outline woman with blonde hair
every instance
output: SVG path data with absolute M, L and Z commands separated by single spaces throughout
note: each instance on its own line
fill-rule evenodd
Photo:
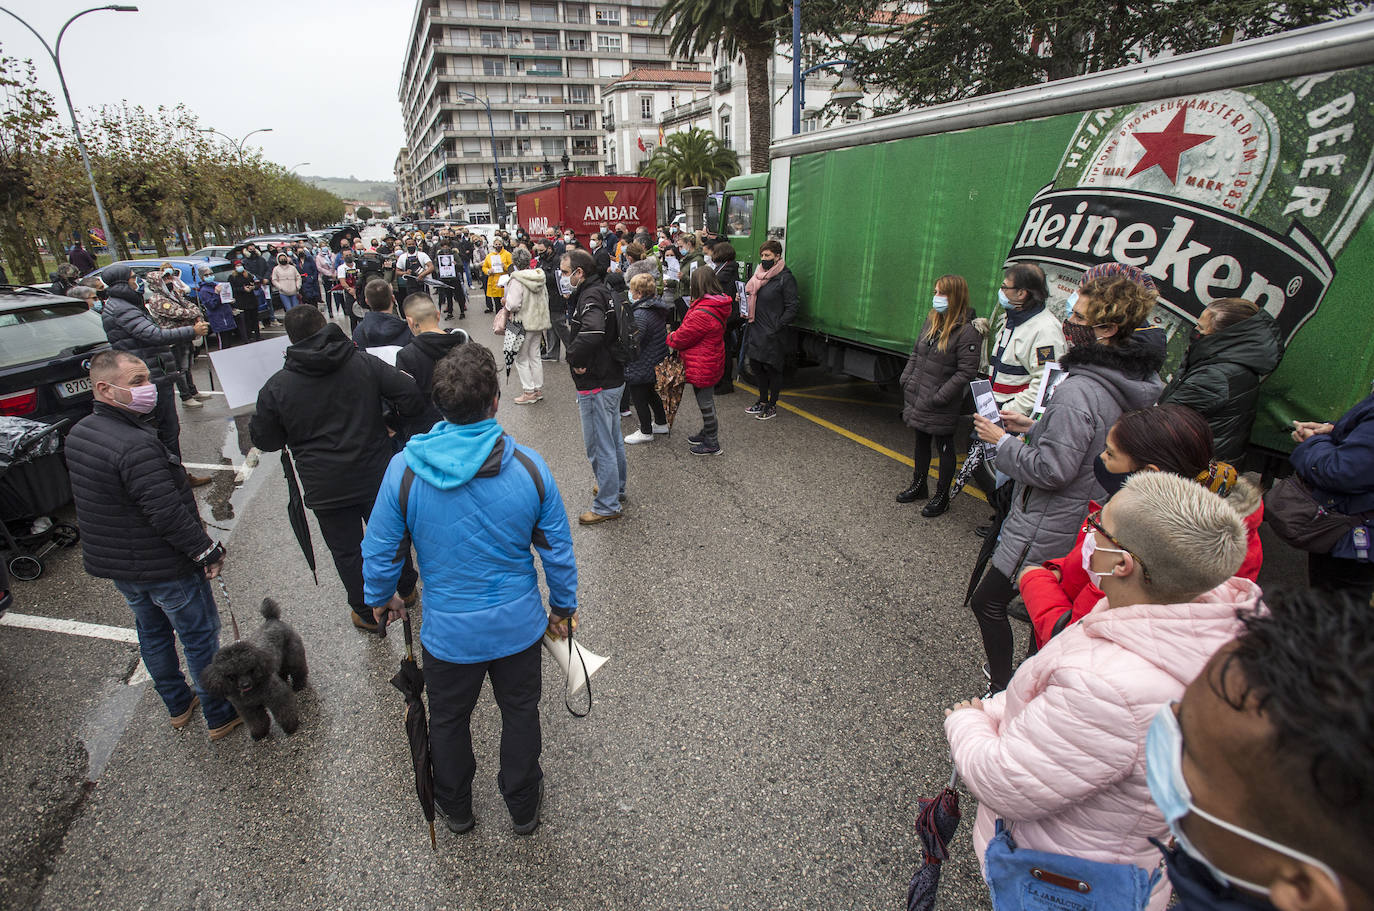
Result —
M 935 517 L 945 512 L 949 504 L 948 492 L 955 473 L 954 434 L 969 383 L 976 378 L 988 321 L 976 317 L 969 305 L 969 291 L 965 278 L 948 273 L 935 282 L 931 307 L 901 377 L 904 404 L 903 421 L 915 431 L 914 471 L 911 484 L 895 496 L 900 504 L 928 498 L 928 474 L 933 443 L 940 458 L 936 494 L 922 510 L 923 517 Z

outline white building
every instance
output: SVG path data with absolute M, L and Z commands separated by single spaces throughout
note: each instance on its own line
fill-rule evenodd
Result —
M 712 74 L 701 70 L 636 69 L 601 88 L 604 164 L 606 173 L 634 175 L 659 145 L 662 113 L 676 106 L 710 98 Z
M 589 174 L 600 173 L 604 165 L 599 88 L 636 68 L 659 69 L 702 65 L 697 61 L 673 62 L 665 38 L 651 27 L 661 0 L 578 2 L 574 0 L 417 0 L 398 94 L 410 157 L 409 169 L 417 210 L 478 222 L 491 221 L 497 160 L 507 209 L 513 211 L 516 192 L 565 170 Z
M 394 165 L 394 172 L 397 196 L 397 215 L 407 215 L 415 213 L 418 208 L 418 202 L 414 185 L 408 147 L 402 146 L 399 150 Z

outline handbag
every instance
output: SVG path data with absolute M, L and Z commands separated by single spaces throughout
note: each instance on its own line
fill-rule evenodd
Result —
M 498 335 L 505 334 L 508 317 L 508 311 L 502 306 L 497 308 L 496 314 L 493 320 L 493 332 Z
M 1276 482 L 1264 497 L 1264 519 L 1284 541 L 1299 549 L 1315 553 L 1330 553 L 1346 535 L 1369 522 L 1371 515 L 1367 513 L 1350 516 L 1320 502 L 1306 483 L 1296 474 Z
M 1018 848 L 1003 820 L 997 819 L 995 836 L 989 844 L 985 856 L 986 873 L 995 911 L 1142 911 L 1148 904 L 1151 894 L 1161 875 L 1161 870 L 1148 871 L 1132 864 L 1111 864 L 1053 853 Z

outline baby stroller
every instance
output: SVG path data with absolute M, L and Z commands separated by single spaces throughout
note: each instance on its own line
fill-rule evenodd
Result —
M 52 524 L 46 517 L 72 500 L 70 480 L 61 452 L 63 442 L 61 431 L 71 423 L 65 420 L 53 424 L 8 416 L 0 418 L 0 544 L 6 552 L 9 574 L 22 581 L 35 581 L 44 571 L 43 557 L 58 547 L 72 547 L 79 539 L 79 530 L 69 523 Z

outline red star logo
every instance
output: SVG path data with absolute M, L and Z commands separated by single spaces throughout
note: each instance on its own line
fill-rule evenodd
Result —
M 1186 108 L 1178 113 L 1163 131 L 1155 133 L 1133 132 L 1134 138 L 1144 147 L 1145 153 L 1127 177 L 1132 177 L 1157 165 L 1172 183 L 1176 183 L 1181 155 L 1186 151 L 1215 137 L 1216 135 L 1185 133 Z

